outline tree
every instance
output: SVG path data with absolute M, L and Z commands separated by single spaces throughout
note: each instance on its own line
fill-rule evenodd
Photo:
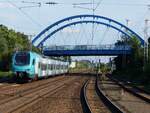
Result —
M 15 32 L 14 30 L 10 29 L 9 29 L 5 26 L 4 25 L 0 25 L 0 64 L 4 64 L 8 66 L 5 66 L 1 65 L 0 68 L 0 70 L 2 66 L 3 68 L 5 67 L 9 67 L 10 69 L 11 59 L 12 55 L 15 50 L 30 50 L 30 46 L 28 45 L 30 45 L 27 35 L 24 34 L 19 32 Z M 37 48 L 33 47 L 33 51 L 40 51 Z M 6 70 L 4 69 L 2 69 L 2 70 Z
M 0 53 L 1 51 L 0 56 L 0 60 L 2 57 L 2 55 L 4 55 L 8 53 L 8 47 L 6 39 L 0 36 Z
M 120 41 L 119 41 L 118 40 L 117 45 L 118 43 L 119 42 L 119 44 L 125 44 L 125 43 L 130 46 L 131 46 L 131 53 L 130 55 L 126 55 L 126 67 L 124 68 L 122 67 L 122 63 L 123 55 L 120 55 L 114 59 L 116 66 L 116 71 L 120 72 L 118 73 L 120 74 L 124 74 L 126 78 L 127 77 L 131 79 L 139 78 L 141 76 L 143 69 L 143 49 L 141 45 L 140 44 L 139 40 L 134 36 L 133 37 L 125 41 L 126 40 Z
M 149 52 L 148 58 L 148 62 L 146 64 L 143 75 L 144 78 L 143 83 L 146 84 L 150 84 L 150 76 L 149 78 L 150 70 L 150 36 L 148 39 L 148 51 L 149 49 L 148 54 Z

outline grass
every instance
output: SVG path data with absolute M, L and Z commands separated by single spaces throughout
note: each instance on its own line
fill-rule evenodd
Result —
M 8 77 L 8 78 L 12 77 L 13 73 L 10 71 L 6 72 L 0 71 L 0 78 Z

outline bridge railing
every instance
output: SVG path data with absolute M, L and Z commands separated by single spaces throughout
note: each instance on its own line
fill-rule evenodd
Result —
M 43 47 L 43 50 L 131 50 L 131 47 L 128 45 L 65 45 L 61 46 L 63 45 L 59 46 L 53 45 L 51 46 Z

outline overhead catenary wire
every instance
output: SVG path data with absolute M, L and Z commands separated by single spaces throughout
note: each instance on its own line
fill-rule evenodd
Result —
M 97 5 L 97 8 L 101 3 L 101 5 L 115 6 L 143 6 L 148 7 L 146 6 L 150 7 L 150 3 L 117 3 L 119 2 L 115 3 L 104 3 L 102 4 L 102 0 L 98 1 L 100 2 L 95 2 L 94 4 Z M 81 6 L 83 6 L 84 4 L 84 6 L 93 4 L 94 3 L 90 2 L 86 2 L 88 3 L 72 3 L 72 5 Z
M 40 5 L 45 4 L 54 5 L 58 4 L 67 5 L 79 6 L 84 5 L 90 5 L 94 3 L 90 2 L 87 2 L 83 3 L 85 2 L 80 3 L 76 3 L 64 2 L 34 2 L 30 1 L 32 2 L 27 1 L 29 2 L 26 1 L 14 0 L 10 2 L 15 3 L 28 3 L 32 4 L 30 3 L 37 4 L 42 4 Z M 97 4 L 98 6 L 98 4 L 105 5 L 111 5 L 114 6 L 112 5 L 117 6 L 119 5 L 120 6 L 144 6 L 148 7 L 146 6 L 150 7 L 150 3 L 117 3 L 119 2 L 115 3 L 105 3 L 101 4 L 100 2 L 96 2 L 93 4 Z M 4 3 L 8 1 L 6 0 L 2 0 L 4 1 L 0 1 L 2 3 Z M 101 1 L 103 0 L 99 0 Z
M 74 8 L 78 8 L 82 9 L 91 10 L 91 8 L 87 8 L 79 6 L 73 6 Z
M 34 4 L 36 5 L 25 6 L 19 7 L 20 9 L 27 8 L 37 7 L 41 7 L 42 3 L 40 2 L 33 2 L 21 1 L 22 3 L 29 4 Z
M 31 21 L 33 21 L 31 22 L 35 24 L 39 27 L 43 26 L 35 20 L 25 12 L 15 4 L 9 0 L 7 0 L 7 2 L 16 8 L 24 15 Z
M 96 7 L 93 9 L 96 10 L 102 2 L 104 0 L 100 0 L 99 3 L 97 3 Z
M 21 10 L 21 8 L 16 6 L 16 4 L 15 5 L 13 1 L 11 1 L 11 4 L 14 4 L 16 8 L 18 8 L 23 14 L 30 19 L 32 22 L 36 23 L 38 26 L 42 26 L 29 15 L 25 11 Z M 48 4 L 64 4 L 65 5 L 65 4 L 70 4 L 71 6 L 72 4 L 77 5 L 77 3 L 57 3 L 57 2 L 43 2 L 43 3 L 48 3 Z M 101 4 L 102 3 L 102 0 L 99 1 L 99 2 L 96 3 L 93 3 L 93 4 L 97 4 L 96 7 L 94 8 L 96 10 L 98 8 L 100 4 L 103 5 L 104 3 L 103 4 Z M 137 5 L 138 6 L 139 5 L 139 6 L 145 6 L 145 5 L 148 6 L 148 5 L 145 4 L 138 4 L 138 3 L 137 4 L 130 4 L 130 5 Z M 24 3 L 34 3 L 34 4 L 39 4 L 39 3 L 42 3 L 42 2 L 24 2 Z M 78 3 L 78 4 L 80 4 L 80 5 L 87 5 L 90 4 L 90 2 L 89 3 Z M 111 5 L 115 5 L 114 3 L 105 3 L 105 4 L 111 4 Z M 126 5 L 125 3 L 118 3 L 118 4 L 116 4 L 117 6 L 118 4 L 122 4 L 123 5 L 123 4 Z M 33 7 L 33 6 L 29 6 L 29 7 Z M 16 2 L 18 2 L 16 1 Z M 25 7 L 27 7 L 25 6 Z M 10 1 L 10 0 L 9 0 Z M 23 2 L 23 1 L 22 2 Z M 36 6 L 35 6 L 36 7 Z M 86 9 L 87 9 L 87 8 Z M 90 9 L 90 8 L 89 9 Z M 39 25 L 38 24 L 39 24 Z
M 105 31 L 103 32 L 102 37 L 99 43 L 100 46 L 103 42 L 109 30 L 109 27 L 106 27 Z
M 103 0 L 100 0 L 96 6 L 96 8 L 94 4 L 95 4 L 95 0 L 91 1 L 93 2 L 93 4 L 92 8 L 93 6 L 92 11 L 94 16 L 95 12 Z M 94 34 L 94 27 L 95 27 L 93 22 L 92 27 L 92 42 L 93 44 Z M 94 17 L 93 20 L 94 22 Z
M 27 3 L 32 4 L 30 3 L 35 4 L 41 4 L 41 2 L 34 2 L 24 1 L 20 1 L 23 3 Z
M 95 28 L 94 23 L 92 23 L 92 37 L 91 35 L 92 39 L 92 43 L 93 45 L 94 33 L 94 26 Z M 94 6 L 95 1 L 93 0 L 92 0 L 93 4 L 92 5 L 92 9 L 93 17 L 95 13 Z M 93 20 L 94 22 L 94 17 Z
M 42 7 L 38 5 L 33 5 L 31 6 L 27 6 L 19 7 L 19 9 L 29 8 L 38 7 Z

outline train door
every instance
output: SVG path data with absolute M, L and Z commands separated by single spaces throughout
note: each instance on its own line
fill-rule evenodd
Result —
M 39 59 L 37 63 L 38 63 L 38 76 L 41 77 L 42 76 L 41 65 L 41 59 Z
M 56 69 L 57 61 L 55 59 L 53 62 L 53 75 L 56 75 L 57 73 Z
M 46 77 L 47 75 L 47 59 L 43 58 L 42 61 L 42 68 L 41 66 L 42 72 L 42 77 Z
M 34 66 L 35 70 L 35 74 L 38 76 L 39 76 L 38 74 L 39 72 L 39 68 L 38 70 L 39 66 L 37 65 L 39 65 L 38 61 L 39 63 L 39 59 L 37 58 L 33 59 L 36 60 L 32 62 L 36 65 Z
M 49 61 L 50 60 L 46 59 L 46 79 L 48 77 L 49 73 Z
M 53 60 L 49 60 L 50 62 L 49 61 L 50 69 L 49 67 L 50 75 L 51 76 L 53 76 L 54 72 L 54 68 L 53 70 L 54 66 L 53 63 L 55 62 Z

